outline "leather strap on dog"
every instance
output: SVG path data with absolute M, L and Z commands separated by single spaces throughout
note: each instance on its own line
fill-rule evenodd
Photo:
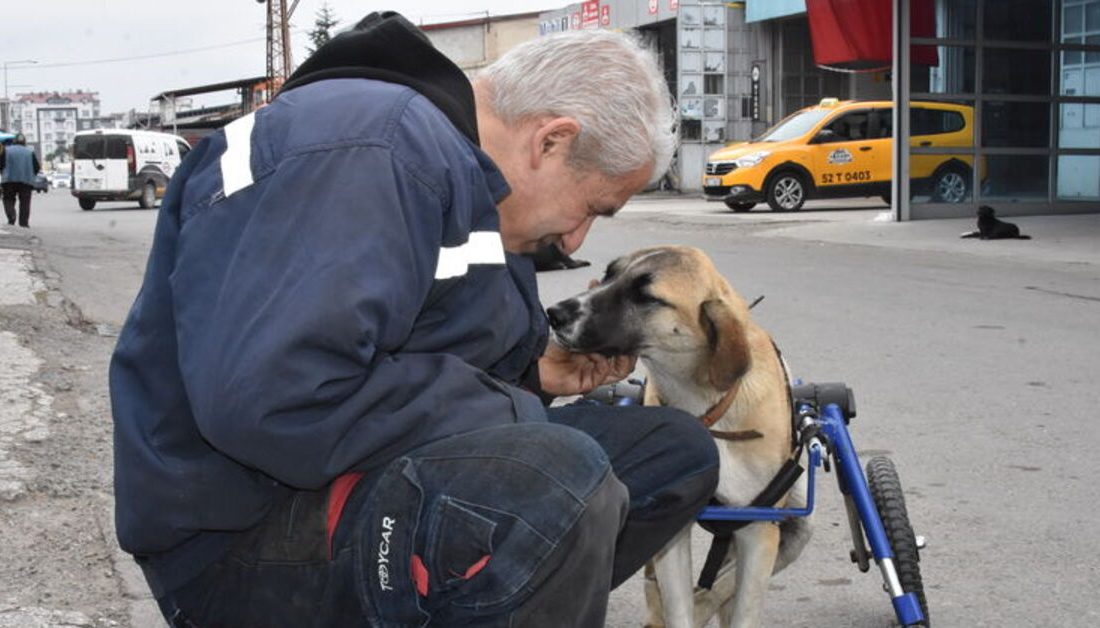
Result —
M 711 407 L 700 419 L 703 423 L 705 427 L 709 428 L 722 417 L 732 404 L 738 392 L 740 382 L 738 381 L 725 393 L 718 403 Z
M 730 441 L 740 441 L 751 440 L 764 437 L 763 433 L 756 430 L 726 431 L 713 430 L 708 430 L 712 437 L 718 439 Z

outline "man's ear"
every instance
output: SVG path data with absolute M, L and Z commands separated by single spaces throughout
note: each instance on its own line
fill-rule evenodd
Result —
M 537 168 L 546 158 L 568 156 L 573 142 L 580 133 L 580 125 L 574 118 L 568 117 L 543 118 L 538 124 L 532 139 L 531 152 L 532 167 Z
M 706 301 L 700 305 L 699 322 L 707 337 L 709 353 L 706 364 L 708 377 L 712 385 L 719 390 L 727 390 L 748 371 L 751 365 L 751 356 L 743 325 L 738 321 L 729 305 L 719 299 Z

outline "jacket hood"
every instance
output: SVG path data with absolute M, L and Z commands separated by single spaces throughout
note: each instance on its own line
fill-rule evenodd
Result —
M 395 12 L 372 12 L 350 29 L 340 33 L 323 45 L 291 75 L 280 91 L 285 92 L 316 81 L 339 78 L 367 78 L 408 86 L 424 96 L 443 112 L 453 125 L 474 144 L 479 144 L 474 96 L 470 82 L 456 65 L 434 47 L 426 36 L 404 17 Z

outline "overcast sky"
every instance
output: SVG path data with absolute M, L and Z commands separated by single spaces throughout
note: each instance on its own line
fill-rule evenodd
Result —
M 5 0 L 0 15 L 0 65 L 7 63 L 7 89 L 9 96 L 30 91 L 63 91 L 81 89 L 99 92 L 102 113 L 148 109 L 148 99 L 164 91 L 263 75 L 265 71 L 265 8 L 255 0 Z M 486 14 L 497 15 L 556 9 L 569 4 L 569 0 L 404 0 L 387 4 L 364 0 L 327 0 L 343 28 L 372 11 L 401 7 L 400 11 L 417 24 L 457 20 Z M 292 38 L 295 64 L 304 60 L 307 35 L 324 0 L 301 0 L 292 18 Z M 34 65 L 15 63 L 26 60 L 38 61 Z

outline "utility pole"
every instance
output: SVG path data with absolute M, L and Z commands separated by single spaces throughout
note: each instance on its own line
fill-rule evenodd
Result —
M 267 86 L 266 101 L 270 101 L 276 92 L 288 78 L 293 69 L 292 53 L 290 37 L 290 20 L 300 0 L 293 0 L 288 8 L 288 0 L 256 0 L 267 5 L 266 41 L 267 49 L 266 68 Z

